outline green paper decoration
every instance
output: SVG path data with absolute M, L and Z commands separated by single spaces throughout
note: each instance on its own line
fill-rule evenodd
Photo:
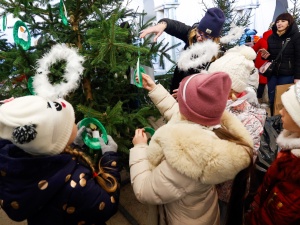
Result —
M 6 30 L 7 22 L 7 18 L 5 13 L 3 16 L 2 30 L 5 31 Z
M 36 95 L 35 91 L 34 93 L 33 82 L 33 77 L 31 76 L 28 80 L 27 86 L 29 90 L 32 95 Z
M 143 88 L 142 77 L 142 73 L 145 73 L 145 69 L 144 68 L 140 66 L 139 57 L 137 63 L 137 68 L 134 70 L 133 79 L 135 85 L 140 88 Z M 135 78 L 137 73 L 138 71 L 138 75 L 139 81 L 138 83 Z
M 63 0 L 60 0 L 60 14 L 62 21 L 62 23 L 66 26 L 68 25 L 67 14 L 66 8 L 64 3 Z
M 30 48 L 31 44 L 31 38 L 30 33 L 27 27 L 24 22 L 23 22 L 19 20 L 19 21 L 16 22 L 13 29 L 13 35 L 15 43 L 20 45 L 24 50 L 28 50 Z M 27 41 L 22 38 L 19 38 L 19 29 L 21 29 L 21 27 L 24 27 L 27 33 Z
M 146 132 L 150 134 L 152 137 L 154 135 L 155 131 L 153 128 L 149 127 L 146 127 L 144 128 L 145 132 Z
M 106 145 L 108 142 L 107 133 L 105 128 L 100 121 L 94 118 L 85 118 L 80 122 L 79 127 L 80 128 L 83 126 L 87 127 L 87 128 L 91 125 L 89 124 L 94 124 L 101 131 L 102 135 L 101 137 Z M 99 140 L 99 138 L 95 138 L 88 134 L 89 133 L 85 131 L 82 133 L 82 137 L 85 144 L 90 148 L 94 150 L 100 150 L 101 148 Z

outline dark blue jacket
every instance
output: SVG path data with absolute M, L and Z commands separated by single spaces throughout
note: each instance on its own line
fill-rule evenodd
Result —
M 3 209 L 12 220 L 17 221 L 27 220 L 29 225 L 73 225 L 82 224 L 89 225 L 93 224 L 97 225 L 101 225 L 117 212 L 119 200 L 119 188 L 115 193 L 109 194 L 92 178 L 92 173 L 89 167 L 69 154 L 61 154 L 53 156 L 33 156 L 28 154 L 8 141 L 4 140 L 0 140 L 0 202 Z M 120 183 L 119 167 L 116 167 L 113 161 L 118 162 L 118 158 L 117 153 L 108 152 L 103 155 L 101 162 L 109 173 L 117 178 Z

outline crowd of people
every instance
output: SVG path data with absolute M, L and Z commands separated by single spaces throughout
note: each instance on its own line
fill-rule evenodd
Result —
M 299 31 L 294 19 L 289 13 L 283 13 L 277 17 L 270 31 L 266 31 L 261 39 L 251 47 L 243 45 L 233 47 L 225 51 L 221 45 L 217 54 L 203 63 L 185 71 L 177 67 L 169 90 L 160 84 L 156 84 L 148 74 L 142 74 L 142 80 L 137 79 L 148 92 L 149 97 L 168 123 L 157 129 L 149 141 L 145 129 L 137 129 L 133 135 L 129 161 L 131 184 L 136 197 L 140 202 L 149 205 L 147 224 L 152 225 L 172 224 L 227 225 L 283 225 L 300 224 L 300 173 L 298 169 L 300 161 L 300 64 Z M 0 206 L 13 221 L 27 220 L 29 225 L 63 225 L 88 224 L 102 225 L 117 212 L 120 194 L 120 171 L 118 147 L 112 137 L 108 135 L 108 143 L 98 136 L 102 155 L 96 164 L 81 150 L 84 145 L 83 132 L 91 132 L 89 127 L 75 125 L 75 114 L 72 105 L 62 98 L 51 100 L 36 95 L 10 99 L 0 106 Z M 271 112 L 269 116 L 273 115 L 274 98 L 276 85 L 294 83 L 281 97 L 283 107 L 280 111 L 283 129 L 277 140 L 280 151 L 277 157 L 268 170 L 249 207 L 245 207 L 245 199 L 248 194 L 256 159 L 259 153 L 260 137 L 263 133 L 267 112 L 260 104 L 263 91 L 267 85 Z M 155 40 L 164 32 L 182 40 L 186 43 L 185 50 L 192 48 L 196 43 L 213 42 L 220 45 L 220 35 L 225 19 L 224 13 L 219 8 L 210 8 L 199 23 L 189 26 L 175 20 L 163 19 L 155 26 L 145 29 L 139 37 L 143 38 L 150 33 L 156 33 Z M 287 38 L 291 40 L 282 54 L 272 75 L 266 79 L 257 70 L 265 60 L 274 60 Z

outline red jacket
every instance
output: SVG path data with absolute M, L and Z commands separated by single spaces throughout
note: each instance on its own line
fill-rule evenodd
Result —
M 255 66 L 258 70 L 264 63 L 268 60 L 266 60 L 261 57 L 261 53 L 259 52 L 258 51 L 263 48 L 266 49 L 268 49 L 268 45 L 267 41 L 268 37 L 272 34 L 272 30 L 267 30 L 269 31 L 264 32 L 262 38 L 258 40 L 258 42 L 253 46 L 251 47 L 253 48 L 256 53 L 257 51 L 257 56 L 255 60 Z M 267 78 L 263 76 L 260 73 L 259 78 L 259 83 L 262 84 L 267 84 Z
M 247 225 L 300 225 L 300 158 L 292 154 L 291 151 L 281 151 L 281 157 L 276 159 L 269 168 L 265 176 L 264 180 L 257 193 L 252 204 L 252 211 L 246 215 L 245 221 Z

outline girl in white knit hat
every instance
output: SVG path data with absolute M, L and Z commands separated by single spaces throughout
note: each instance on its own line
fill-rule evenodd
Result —
M 276 160 L 271 164 L 257 193 L 252 204 L 251 210 L 245 220 L 247 225 L 283 225 L 300 224 L 300 197 L 300 143 L 300 82 L 297 82 L 296 84 L 290 87 L 288 91 L 282 94 L 281 98 L 284 108 L 280 110 L 280 113 L 284 129 L 277 138 L 277 143 L 280 148 L 280 151 Z
M 232 81 L 231 92 L 226 106 L 227 110 L 236 116 L 244 125 L 251 135 L 254 142 L 254 146 L 253 163 L 256 159 L 258 150 L 260 146 L 260 141 L 266 118 L 266 111 L 259 106 L 255 90 L 258 85 L 258 80 L 259 76 L 253 61 L 255 59 L 256 55 L 255 51 L 249 47 L 244 45 L 234 47 L 227 51 L 224 56 L 221 57 L 211 64 L 208 70 L 210 72 L 222 71 L 228 73 Z M 229 202 L 231 191 L 232 181 L 228 181 L 218 185 L 218 190 L 221 215 L 221 224 L 224 224 L 226 215 L 227 203 Z
M 13 99 L 0 106 L 0 206 L 10 218 L 15 221 L 27 220 L 29 225 L 52 225 L 103 224 L 118 211 L 119 192 L 118 183 L 120 179 L 118 163 L 117 146 L 110 136 L 107 146 L 101 138 L 99 138 L 103 154 L 99 164 L 99 168 L 93 165 L 90 159 L 85 156 L 82 151 L 71 149 L 70 144 L 75 140 L 77 133 L 74 111 L 72 105 L 63 99 L 47 100 L 39 96 L 26 96 Z M 81 132 L 77 134 L 81 139 Z

